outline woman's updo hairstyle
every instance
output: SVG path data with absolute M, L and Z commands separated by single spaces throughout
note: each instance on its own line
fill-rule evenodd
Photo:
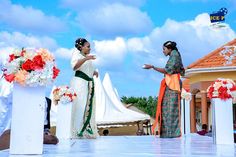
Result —
M 168 41 L 164 43 L 163 46 L 169 49 L 178 51 L 177 47 L 175 46 L 177 46 L 176 42 L 170 41 Z
M 75 46 L 80 52 L 82 49 L 82 48 L 86 42 L 88 42 L 86 39 L 82 38 L 78 38 L 75 42 Z

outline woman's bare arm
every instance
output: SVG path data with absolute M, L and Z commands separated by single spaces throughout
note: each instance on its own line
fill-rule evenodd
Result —
M 161 73 L 166 74 L 167 73 L 164 68 L 160 68 L 153 66 L 152 68 L 156 71 L 160 72 Z
M 94 59 L 92 60 L 96 59 L 94 55 L 89 55 L 85 57 L 86 58 L 80 59 L 78 60 L 73 69 L 74 70 L 78 69 L 83 63 L 84 65 L 84 61 L 85 63 L 87 60 Z
M 144 69 L 154 69 L 154 70 L 159 72 L 165 74 L 167 73 L 164 68 L 159 68 L 154 66 L 150 64 L 144 64 Z

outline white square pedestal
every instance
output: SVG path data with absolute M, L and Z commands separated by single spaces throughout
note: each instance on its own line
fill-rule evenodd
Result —
M 12 118 L 11 128 L 10 149 L 10 154 L 42 154 L 43 148 L 43 136 L 44 122 L 45 100 L 45 87 L 34 87 L 22 86 L 16 83 L 15 82 L 13 89 L 13 95 Z
M 181 129 L 182 135 L 186 135 L 190 134 L 190 100 L 182 99 L 181 102 Z
M 233 127 L 233 114 L 232 110 L 233 106 L 232 103 L 232 99 L 227 99 L 226 101 L 222 100 L 219 98 L 213 98 L 211 101 L 213 106 L 212 107 L 212 126 L 213 136 L 213 140 L 215 144 L 234 144 Z
M 57 115 L 56 132 L 56 136 L 60 139 L 69 139 L 71 135 L 71 118 L 72 106 L 72 102 L 64 104 L 59 102 L 58 101 Z

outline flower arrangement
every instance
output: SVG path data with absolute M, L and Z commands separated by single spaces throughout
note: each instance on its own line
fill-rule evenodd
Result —
M 191 100 L 191 93 L 189 91 L 184 89 L 183 87 L 181 93 L 181 98 L 186 100 L 189 101 Z
M 13 53 L 9 55 L 9 57 L 8 61 L 4 67 L 3 70 L 3 75 L 5 79 L 9 82 L 16 82 L 22 85 L 35 86 L 44 86 L 49 84 L 53 82 L 58 75 L 60 70 L 56 68 L 55 64 L 55 60 L 52 54 L 50 54 L 48 50 L 44 49 L 34 49 L 30 48 L 26 49 L 23 48 L 22 50 L 17 49 L 13 51 Z
M 234 81 L 230 79 L 219 78 L 209 86 L 207 90 L 208 96 L 210 98 L 219 98 L 223 100 L 225 100 L 229 98 L 235 98 L 236 96 L 236 85 Z
M 53 91 L 53 100 L 55 101 L 55 105 L 56 103 L 57 105 L 59 100 L 62 104 L 65 104 L 73 101 L 77 96 L 73 89 L 72 89 L 67 86 L 60 86 L 56 88 Z

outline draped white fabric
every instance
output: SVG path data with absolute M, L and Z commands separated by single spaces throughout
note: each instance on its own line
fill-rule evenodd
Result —
M 6 130 L 10 128 L 11 117 L 12 103 L 12 86 L 14 85 L 8 82 L 4 80 L 6 79 L 1 78 L 0 81 L 0 135 Z

